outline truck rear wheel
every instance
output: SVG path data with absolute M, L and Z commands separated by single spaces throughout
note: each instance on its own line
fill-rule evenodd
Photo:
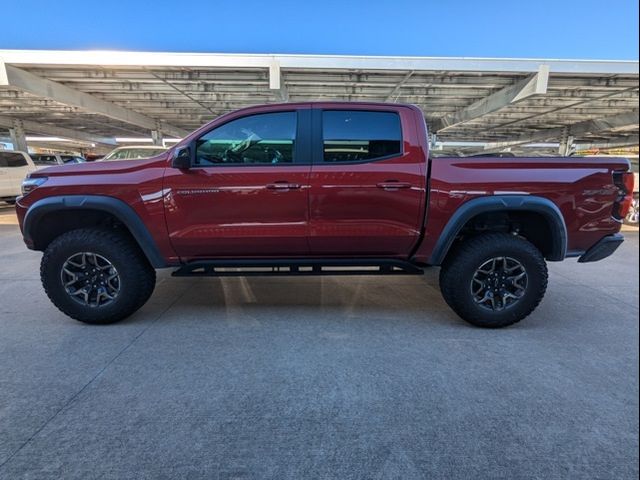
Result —
M 548 274 L 544 257 L 536 247 L 523 238 L 504 233 L 487 233 L 465 240 L 448 255 L 441 269 L 440 276 L 440 288 L 446 302 L 461 318 L 476 326 L 490 328 L 498 328 L 511 325 L 527 317 L 538 305 L 542 299 L 546 290 Z
M 67 315 L 81 322 L 92 324 L 106 324 L 116 322 L 129 316 L 140 308 L 148 299 L 152 293 L 155 285 L 155 271 L 138 247 L 125 233 L 113 230 L 96 228 L 74 230 L 66 233 L 57 238 L 47 247 L 41 262 L 41 280 L 47 295 L 57 308 Z

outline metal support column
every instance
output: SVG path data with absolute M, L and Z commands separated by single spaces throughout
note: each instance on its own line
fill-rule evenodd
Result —
M 156 129 L 151 132 L 153 143 L 155 145 L 160 146 L 164 146 L 164 140 L 160 122 L 156 122 Z
M 9 128 L 10 135 L 14 150 L 20 150 L 18 151 L 28 152 L 28 149 L 24 127 L 21 120 L 14 119 L 12 128 Z
M 572 147 L 574 140 L 574 136 L 569 134 L 570 131 L 568 127 L 564 127 L 562 135 L 560 142 L 559 149 L 559 155 L 564 156 L 569 156 L 571 152 Z
M 429 136 L 428 138 L 429 142 L 429 146 L 430 150 L 435 150 L 436 148 L 437 140 L 437 136 L 435 133 L 431 132 L 429 132 Z

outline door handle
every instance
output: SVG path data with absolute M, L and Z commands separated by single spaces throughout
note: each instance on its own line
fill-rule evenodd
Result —
M 291 183 L 284 181 L 279 181 L 277 182 L 271 183 L 266 185 L 266 188 L 272 190 L 281 190 L 298 189 L 302 188 L 300 184 Z
M 389 180 L 387 181 L 378 183 L 376 187 L 381 188 L 387 190 L 391 190 L 411 188 L 413 184 L 406 182 L 401 182 L 394 180 Z

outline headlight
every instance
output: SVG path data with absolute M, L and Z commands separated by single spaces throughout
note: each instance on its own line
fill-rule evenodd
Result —
M 23 180 L 21 187 L 22 193 L 24 195 L 29 193 L 47 181 L 47 177 L 36 177 L 32 178 L 28 177 Z

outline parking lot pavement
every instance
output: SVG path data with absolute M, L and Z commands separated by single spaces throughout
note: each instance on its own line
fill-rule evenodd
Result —
M 573 261 L 550 265 L 550 288 L 539 310 L 520 324 L 504 330 L 483 330 L 468 326 L 447 308 L 437 290 L 437 269 L 430 269 L 424 277 L 345 277 L 201 279 L 173 278 L 163 271 L 152 300 L 132 318 L 113 326 L 93 327 L 77 323 L 57 311 L 46 298 L 38 280 L 39 253 L 25 250 L 15 224 L 0 221 L 0 471 L 2 479 L 179 478 L 239 479 L 366 478 L 388 479 L 515 478 L 638 478 L 638 233 L 627 233 L 627 241 L 614 256 L 596 264 L 580 265 Z

